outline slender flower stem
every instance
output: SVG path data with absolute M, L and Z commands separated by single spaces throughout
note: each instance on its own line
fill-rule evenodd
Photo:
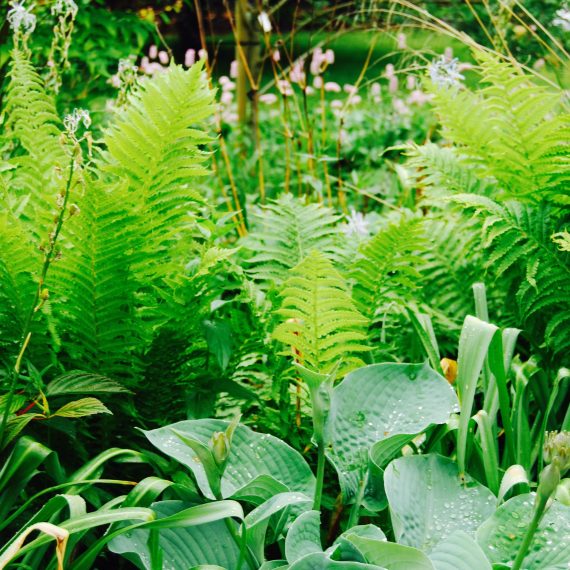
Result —
M 13 369 L 10 374 L 11 377 L 8 395 L 2 417 L 2 421 L 0 427 L 0 451 L 4 446 L 6 425 L 9 417 L 18 378 L 20 373 L 22 361 L 30 341 L 32 333 L 30 329 L 35 316 L 42 306 L 44 301 L 42 292 L 49 269 L 56 252 L 56 246 L 63 224 L 69 198 L 74 172 L 76 159 L 75 154 L 79 149 L 75 148 L 72 153 L 67 181 L 63 197 L 63 203 L 56 221 L 55 229 L 49 237 L 49 244 L 44 259 L 38 285 L 32 305 L 23 326 L 22 340 L 17 358 Z
M 367 475 L 363 475 L 363 476 L 359 484 L 358 492 L 353 505 L 350 512 L 347 528 L 349 529 L 358 524 L 361 504 L 363 499 L 365 490 L 367 483 Z
M 318 448 L 318 459 L 317 468 L 316 483 L 314 501 L 313 506 L 313 510 L 320 510 L 323 489 L 324 483 L 324 477 L 325 465 L 326 461 L 324 443 L 320 442 Z
M 544 497 L 540 497 L 537 504 L 530 524 L 527 530 L 518 552 L 512 567 L 512 570 L 520 570 L 533 540 L 539 524 L 545 512 L 548 498 Z

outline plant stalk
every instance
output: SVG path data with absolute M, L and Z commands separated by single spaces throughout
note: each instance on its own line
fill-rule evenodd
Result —
M 314 501 L 313 506 L 313 510 L 320 510 L 321 505 L 323 488 L 324 484 L 324 475 L 326 459 L 325 454 L 325 450 L 324 443 L 320 442 L 318 446 L 318 457 L 317 468 L 316 483 Z

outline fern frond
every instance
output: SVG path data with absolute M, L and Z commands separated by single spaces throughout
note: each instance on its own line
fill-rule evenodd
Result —
M 502 276 L 514 285 L 521 324 L 527 331 L 534 342 L 540 343 L 542 339 L 556 355 L 568 354 L 570 347 L 570 264 L 570 253 L 559 250 L 550 238 L 557 230 L 557 222 L 551 217 L 551 208 L 544 203 L 535 207 L 517 202 L 498 203 L 486 197 L 460 194 L 453 199 L 465 207 L 474 209 L 476 213 L 484 215 L 485 221 L 483 226 L 484 244 L 491 252 L 487 260 L 487 267 L 498 277 Z
M 21 149 L 19 153 L 11 158 L 11 163 L 17 167 L 10 178 L 10 193 L 17 198 L 30 197 L 21 210 L 21 217 L 28 222 L 29 230 L 36 238 L 44 238 L 49 231 L 56 205 L 56 195 L 60 185 L 57 176 L 58 169 L 67 167 L 69 160 L 61 142 L 61 122 L 57 114 L 53 98 L 46 92 L 43 80 L 37 72 L 25 53 L 16 48 L 12 52 L 12 58 L 8 75 L 9 81 L 5 96 L 6 132 Z
M 570 203 L 565 187 L 570 181 L 570 115 L 561 110 L 562 92 L 534 83 L 530 76 L 524 75 L 521 71 L 489 54 L 477 52 L 476 56 L 479 62 L 483 87 L 476 92 L 433 89 L 436 105 L 447 135 L 461 150 L 481 167 L 484 176 L 491 176 L 497 180 L 504 196 L 537 203 L 546 200 L 562 204 Z
M 281 307 L 276 313 L 287 320 L 276 327 L 274 334 L 274 338 L 292 347 L 297 359 L 306 366 L 322 373 L 328 373 L 341 361 L 341 374 L 363 363 L 357 354 L 370 349 L 365 344 L 367 339 L 366 330 L 368 321 L 356 308 L 347 289 L 345 281 L 325 255 L 313 249 L 304 260 L 291 271 L 292 275 L 287 280 L 281 293 L 283 299 Z
M 410 145 L 406 153 L 408 158 L 405 165 L 414 170 L 413 178 L 416 185 L 423 189 L 428 199 L 432 200 L 456 193 L 472 193 L 486 195 L 490 195 L 495 188 L 491 181 L 479 178 L 474 171 L 458 153 L 454 147 L 442 147 L 433 143 L 428 143 L 422 146 L 416 145 Z
M 402 305 L 411 298 L 412 294 L 420 286 L 421 276 L 417 268 L 421 261 L 417 253 L 422 247 L 424 241 L 422 219 L 402 216 L 400 220 L 380 231 L 360 248 L 361 257 L 353 263 L 351 274 L 354 280 L 353 295 L 359 311 L 370 319 L 385 305 L 392 302 Z
M 339 244 L 340 232 L 336 225 L 340 217 L 334 214 L 331 209 L 315 204 L 307 204 L 289 194 L 284 194 L 276 201 L 264 207 L 262 211 L 253 218 L 257 226 L 242 242 L 244 247 L 254 253 L 246 261 L 249 266 L 248 273 L 254 279 L 268 285 L 280 285 L 287 277 L 288 271 L 300 263 L 312 249 L 317 249 L 333 259 L 339 254 Z
M 209 154 L 201 147 L 212 140 L 200 127 L 213 111 L 213 94 L 203 76 L 203 66 L 197 65 L 188 70 L 172 65 L 168 71 L 144 82 L 132 95 L 127 105 L 119 111 L 114 123 L 104 137 L 106 147 L 104 171 L 127 184 L 129 192 L 129 206 L 137 224 L 136 231 L 131 232 L 131 268 L 137 279 L 159 286 L 161 281 L 173 272 L 173 264 L 178 268 L 184 257 L 188 241 L 192 239 L 188 231 L 192 221 L 189 212 L 196 210 L 196 205 L 202 201 L 200 196 L 194 189 L 194 178 L 208 173 L 203 164 Z

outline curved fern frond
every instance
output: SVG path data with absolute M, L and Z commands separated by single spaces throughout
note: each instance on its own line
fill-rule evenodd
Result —
M 208 173 L 203 164 L 209 155 L 202 147 L 212 139 L 199 127 L 213 112 L 213 94 L 204 78 L 202 65 L 196 65 L 186 71 L 180 66 L 171 66 L 168 71 L 144 82 L 132 95 L 126 106 L 119 111 L 113 125 L 103 138 L 106 147 L 104 171 L 125 182 L 128 187 L 131 212 L 137 221 L 137 232 L 131 232 L 132 249 L 131 267 L 138 280 L 152 282 L 156 285 L 173 271 L 172 263 L 180 264 L 190 237 L 188 230 L 193 220 L 188 213 L 195 210 L 202 197 L 193 189 L 194 178 Z
M 391 224 L 379 232 L 360 248 L 361 257 L 353 263 L 351 274 L 355 281 L 353 296 L 360 312 L 370 319 L 386 304 L 392 302 L 402 305 L 411 298 L 413 293 L 420 286 L 421 276 L 417 268 L 422 259 L 416 254 L 423 246 L 423 228 L 421 219 L 402 216 L 400 220 Z
M 17 167 L 11 174 L 10 183 L 10 192 L 22 206 L 20 210 L 21 217 L 28 222 L 29 230 L 36 238 L 44 238 L 48 233 L 56 206 L 55 197 L 60 185 L 57 176 L 58 169 L 66 168 L 70 160 L 61 143 L 60 119 L 57 114 L 53 98 L 47 94 L 44 83 L 25 53 L 14 48 L 8 76 L 9 81 L 5 97 L 5 109 L 7 134 L 21 147 L 19 153 L 11 158 L 11 163 Z M 29 196 L 26 201 L 20 200 Z
M 567 354 L 570 347 L 570 258 L 570 252 L 560 251 L 550 238 L 557 230 L 556 223 L 551 218 L 551 208 L 545 203 L 535 207 L 517 202 L 498 203 L 486 197 L 460 194 L 453 199 L 465 207 L 473 208 L 485 218 L 483 226 L 484 245 L 492 251 L 485 264 L 497 277 L 503 276 L 515 286 L 517 303 L 522 326 L 526 326 L 533 341 L 539 344 L 542 339 L 553 352 L 560 355 Z
M 415 184 L 424 190 L 425 196 L 430 200 L 441 198 L 450 194 L 461 193 L 469 193 L 491 195 L 494 189 L 492 181 L 479 178 L 476 173 L 457 152 L 454 147 L 442 147 L 433 143 L 428 143 L 422 146 L 416 145 L 409 146 L 406 154 L 408 158 L 405 165 L 414 170 L 413 176 Z
M 312 249 L 317 249 L 329 257 L 334 259 L 339 252 L 340 231 L 336 225 L 340 218 L 331 209 L 315 204 L 307 204 L 289 194 L 284 194 L 276 201 L 265 206 L 258 215 L 252 216 L 257 228 L 243 240 L 242 244 L 254 254 L 245 261 L 250 266 L 248 272 L 252 278 L 267 285 L 280 285 L 287 277 L 288 271 L 300 263 Z
M 306 366 L 322 373 L 331 372 L 337 364 L 341 361 L 341 375 L 362 364 L 362 360 L 356 355 L 370 349 L 365 345 L 367 339 L 366 330 L 368 321 L 356 308 L 347 289 L 345 280 L 335 269 L 331 261 L 320 252 L 313 250 L 302 262 L 291 271 L 291 276 L 285 283 L 281 295 L 283 299 L 281 307 L 276 313 L 286 320 L 277 326 L 274 332 L 274 338 L 292 347 L 297 360 Z
M 561 92 L 545 86 L 537 85 L 531 78 L 509 64 L 489 54 L 476 52 L 480 67 L 483 87 L 476 92 L 432 88 L 435 103 L 447 136 L 460 147 L 462 151 L 482 168 L 483 175 L 495 178 L 505 196 L 538 203 L 542 200 L 548 200 L 562 204 L 570 203 L 565 187 L 570 181 L 570 115 L 561 110 Z

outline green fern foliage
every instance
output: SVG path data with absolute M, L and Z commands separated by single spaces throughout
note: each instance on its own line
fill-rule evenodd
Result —
M 372 320 L 378 311 L 387 304 L 392 303 L 402 305 L 409 301 L 420 285 L 421 276 L 417 268 L 421 260 L 417 253 L 422 247 L 423 241 L 422 219 L 403 216 L 398 221 L 381 230 L 360 248 L 361 257 L 354 262 L 351 273 L 354 280 L 353 295 L 359 311 Z
M 517 202 L 499 203 L 486 197 L 470 195 L 457 195 L 454 201 L 484 217 L 483 231 L 485 247 L 491 249 L 486 264 L 497 278 L 502 277 L 507 280 L 506 289 L 514 288 L 521 326 L 526 327 L 530 339 L 539 346 L 542 341 L 558 356 L 569 355 L 570 345 L 570 258 L 569 252 L 560 251 L 550 238 L 556 232 L 558 221 L 552 215 L 552 208 L 545 204 L 535 207 Z
M 340 374 L 363 364 L 358 354 L 368 350 L 366 328 L 369 321 L 356 308 L 351 298 L 344 279 L 335 269 L 332 262 L 323 254 L 313 249 L 300 264 L 291 271 L 291 275 L 285 283 L 281 295 L 283 299 L 281 307 L 277 312 L 285 321 L 278 325 L 274 332 L 274 338 L 292 347 L 295 359 L 305 366 L 322 373 L 330 373 L 337 364 L 341 363 Z
M 128 186 L 128 203 L 137 225 L 130 237 L 132 251 L 131 266 L 138 280 L 153 282 L 156 286 L 173 272 L 173 266 L 178 267 L 191 238 L 188 230 L 193 222 L 189 212 L 194 211 L 201 198 L 194 188 L 194 178 L 208 173 L 203 163 L 209 155 L 202 147 L 212 139 L 199 127 L 213 114 L 213 94 L 203 76 L 203 65 L 195 65 L 188 71 L 179 66 L 171 66 L 168 71 L 142 83 L 139 89 L 134 92 L 125 108 L 119 111 L 114 123 L 103 139 L 106 146 L 104 171 Z
M 243 247 L 254 253 L 247 258 L 248 272 L 252 278 L 267 285 L 272 284 L 280 285 L 287 277 L 289 270 L 300 263 L 312 249 L 317 249 L 332 259 L 340 253 L 339 243 L 340 235 L 337 225 L 339 218 L 331 209 L 315 204 L 307 204 L 302 200 L 294 197 L 290 194 L 284 194 L 276 201 L 264 207 L 254 220 L 257 226 L 253 232 L 243 240 Z
M 460 149 L 463 153 L 481 168 L 482 175 L 496 178 L 503 196 L 537 203 L 544 199 L 564 205 L 570 202 L 565 188 L 570 180 L 570 115 L 561 109 L 561 92 L 549 87 L 536 84 L 518 68 L 487 53 L 476 52 L 484 87 L 477 91 L 449 89 L 432 87 L 435 103 L 446 134 Z
M 57 114 L 53 98 L 46 92 L 43 80 L 33 66 L 24 52 L 14 48 L 8 76 L 9 80 L 5 97 L 6 133 L 12 140 L 17 149 L 10 161 L 17 168 L 6 173 L 9 177 L 10 198 L 18 207 L 18 215 L 28 222 L 29 230 L 39 239 L 45 237 L 51 224 L 55 207 L 55 196 L 60 185 L 58 178 L 58 170 L 67 167 L 69 159 L 61 143 L 61 122 Z

